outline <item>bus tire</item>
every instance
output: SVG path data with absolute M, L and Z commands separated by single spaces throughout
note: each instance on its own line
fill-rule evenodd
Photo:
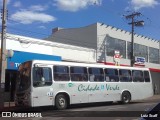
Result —
M 68 104 L 67 105 L 67 100 L 66 96 L 62 94 L 58 94 L 56 97 L 55 101 L 55 105 L 58 110 L 61 110 L 66 109 Z
M 128 104 L 131 100 L 131 96 L 129 92 L 128 91 L 124 91 L 122 94 L 121 99 L 122 104 Z

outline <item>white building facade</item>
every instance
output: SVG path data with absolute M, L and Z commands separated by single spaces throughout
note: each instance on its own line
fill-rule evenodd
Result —
M 75 28 L 61 29 L 57 28 L 53 29 L 53 31 L 52 35 L 45 39 L 47 40 L 65 44 L 73 45 L 82 47 L 86 47 L 86 48 L 95 50 L 96 52 L 96 57 L 94 62 L 107 64 L 110 65 L 115 65 L 114 57 L 115 53 L 115 51 L 118 51 L 120 55 L 119 64 L 123 66 L 130 66 L 131 41 L 131 33 L 127 31 L 113 27 L 113 26 L 106 25 L 102 23 L 96 23 L 83 27 L 79 28 Z M 150 68 L 152 74 L 153 82 L 153 86 L 155 90 L 155 94 L 160 94 L 160 46 L 160 42 L 159 40 L 155 40 L 148 37 L 136 34 L 134 34 L 134 54 L 135 58 L 139 58 L 142 59 L 143 57 L 143 60 L 139 62 L 136 62 L 135 66 L 140 67 L 145 67 Z M 87 58 L 83 58 L 84 61 L 89 62 L 90 62 Z M 73 59 L 74 61 L 74 56 Z

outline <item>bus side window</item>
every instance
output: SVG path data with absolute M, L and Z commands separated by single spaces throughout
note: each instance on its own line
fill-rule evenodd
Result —
M 54 71 L 53 70 L 54 74 L 54 81 L 69 81 L 70 80 L 69 73 L 69 67 L 67 66 L 61 66 L 55 65 L 54 67 L 53 65 Z
M 105 70 L 105 81 L 108 82 L 119 82 L 118 71 L 117 69 L 108 68 L 106 69 Z
M 144 82 L 143 73 L 142 71 L 138 70 L 133 70 L 132 73 L 133 82 Z
M 129 70 L 124 69 L 120 69 L 119 71 L 120 79 L 121 82 L 132 82 L 131 73 L 131 71 Z
M 145 82 L 150 82 L 149 72 L 148 71 L 144 71 L 144 76 Z
M 89 80 L 92 82 L 104 82 L 104 73 L 102 68 L 90 68 L 88 69 L 89 71 Z
M 88 79 L 87 68 L 85 67 L 70 67 L 70 69 L 71 81 L 88 81 Z

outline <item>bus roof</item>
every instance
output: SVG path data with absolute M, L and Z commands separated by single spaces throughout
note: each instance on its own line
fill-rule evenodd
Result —
M 120 66 L 105 65 L 104 64 L 96 63 L 95 64 L 91 63 L 84 63 L 70 62 L 56 61 L 41 60 L 32 60 L 32 63 L 35 64 L 39 64 L 54 65 L 63 65 L 74 66 L 87 67 L 91 67 L 106 68 L 111 68 L 120 69 L 124 69 L 139 70 L 150 70 L 148 68 L 134 67 Z

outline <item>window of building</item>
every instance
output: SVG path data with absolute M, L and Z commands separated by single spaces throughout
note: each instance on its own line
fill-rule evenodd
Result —
M 67 66 L 56 66 L 52 67 L 54 68 L 54 81 L 69 81 L 70 80 L 69 73 L 69 67 Z
M 118 70 L 116 69 L 107 68 L 106 70 L 105 68 L 105 81 L 108 82 L 118 82 L 119 81 Z
M 70 67 L 71 80 L 74 81 L 88 81 L 88 79 L 87 68 L 85 67 Z
M 39 87 L 49 85 L 53 84 L 52 83 L 52 75 L 51 68 L 47 67 L 34 67 L 33 70 L 33 86 L 35 87 Z
M 138 70 L 133 70 L 132 73 L 133 82 L 144 82 L 143 73 L 142 71 Z
M 142 45 L 135 43 L 134 44 L 134 55 L 140 57 L 144 57 L 146 61 L 147 63 L 148 61 L 148 51 L 147 46 Z M 131 42 L 127 42 L 127 56 L 129 60 L 131 57 Z
M 104 73 L 102 68 L 89 68 L 89 80 L 92 82 L 104 82 Z
M 160 63 L 159 56 L 159 49 L 154 48 L 150 47 L 149 48 L 149 62 L 159 64 Z
M 148 71 L 144 71 L 144 76 L 145 82 L 150 82 L 149 72 Z
M 128 70 L 123 69 L 119 70 L 120 81 L 123 82 L 132 82 L 131 75 L 131 71 L 129 70 Z
M 114 56 L 115 53 L 113 52 L 116 50 L 120 51 L 120 55 L 122 55 L 124 59 L 125 57 L 126 59 L 126 41 L 114 38 L 110 37 L 107 38 L 107 43 L 106 47 L 107 51 L 106 49 L 107 53 L 107 56 Z

